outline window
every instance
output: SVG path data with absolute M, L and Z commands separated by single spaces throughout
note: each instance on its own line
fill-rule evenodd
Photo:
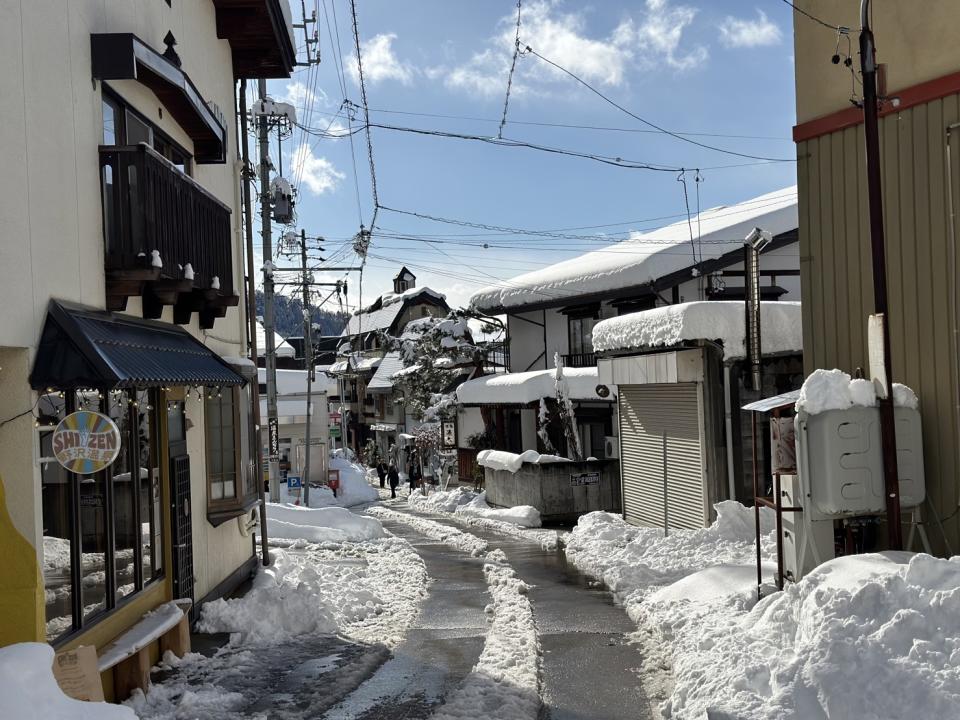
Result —
M 160 472 L 156 462 L 156 433 L 154 415 L 156 391 L 104 391 L 90 390 L 46 393 L 39 399 L 44 562 L 43 567 L 46 601 L 47 638 L 54 643 L 92 623 L 162 575 L 162 510 L 160 494 Z M 96 410 L 111 417 L 120 431 L 120 451 L 114 463 L 103 471 L 88 476 L 69 472 L 55 460 L 51 442 L 56 424 L 68 414 L 79 409 Z
M 569 350 L 570 354 L 588 354 L 593 353 L 592 337 L 593 329 L 597 322 L 596 318 L 592 316 L 584 316 L 574 317 L 572 316 L 568 318 L 569 338 Z
M 103 126 L 103 145 L 136 145 L 143 142 L 168 160 L 183 173 L 190 175 L 191 156 L 136 110 L 128 106 L 118 97 L 105 89 L 102 100 Z M 105 178 L 103 182 L 112 182 L 112 178 Z
M 238 479 L 237 465 L 238 457 L 238 427 L 236 415 L 235 389 L 229 388 L 207 396 L 205 415 L 206 423 L 208 503 L 212 505 L 235 504 L 237 499 Z

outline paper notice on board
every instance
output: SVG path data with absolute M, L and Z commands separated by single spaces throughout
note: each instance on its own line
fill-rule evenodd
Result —
M 104 697 L 96 650 L 93 646 L 80 646 L 74 649 L 62 651 L 55 655 L 53 666 L 53 673 L 62 691 L 68 696 L 81 701 L 104 701 Z
M 871 314 L 868 319 L 868 356 L 870 377 L 875 387 L 877 398 L 886 397 L 887 379 L 887 371 L 885 363 L 884 348 L 885 318 L 883 314 Z

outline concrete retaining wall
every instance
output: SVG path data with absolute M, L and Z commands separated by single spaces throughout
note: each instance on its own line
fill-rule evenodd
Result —
M 621 503 L 619 462 L 615 460 L 605 460 L 575 463 L 525 464 L 516 473 L 485 468 L 485 485 L 487 501 L 491 506 L 508 507 L 520 505 L 531 505 L 539 510 L 544 523 L 572 522 L 585 513 L 598 510 L 621 513 Z M 578 485 L 570 478 L 585 473 L 600 473 L 599 484 Z

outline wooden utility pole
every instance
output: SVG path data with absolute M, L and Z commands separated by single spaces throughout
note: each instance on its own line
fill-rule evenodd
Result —
M 889 548 L 896 551 L 902 549 L 902 527 L 896 444 L 891 355 L 889 332 L 889 315 L 887 291 L 878 120 L 877 71 L 873 33 L 870 27 L 870 0 L 861 0 L 861 18 L 860 53 L 863 89 L 863 104 L 867 184 L 875 308 L 875 326 L 879 332 L 882 349 L 882 373 L 883 393 L 879 398 L 880 427 L 887 515 Z M 878 368 L 871 368 L 873 377 L 877 379 Z
M 274 444 L 274 435 L 278 426 L 277 390 L 276 385 L 275 323 L 274 312 L 274 285 L 272 265 L 272 220 L 270 182 L 269 133 L 269 118 L 264 112 L 258 116 L 258 133 L 260 162 L 261 215 L 264 303 L 265 367 L 267 397 L 269 452 L 269 480 L 271 501 L 280 502 L 279 477 L 279 463 Z M 265 101 L 267 97 L 267 85 L 265 79 L 258 79 L 258 95 L 260 100 Z
M 311 448 L 312 383 L 314 375 L 312 343 L 312 321 L 309 302 L 311 277 L 308 276 L 307 257 L 307 239 L 304 230 L 301 230 L 301 264 L 303 273 L 302 278 L 302 297 L 304 328 L 304 353 L 307 376 L 307 386 L 305 432 L 305 457 L 302 481 L 304 502 L 305 506 L 309 507 L 310 462 Z

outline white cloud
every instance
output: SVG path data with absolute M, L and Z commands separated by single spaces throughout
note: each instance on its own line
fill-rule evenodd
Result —
M 345 179 L 345 175 L 337 170 L 327 158 L 314 155 L 311 146 L 302 143 L 292 154 L 291 162 L 292 174 L 300 179 L 300 183 L 308 188 L 315 195 L 320 195 L 335 190 L 339 182 Z
M 774 45 L 780 43 L 782 38 L 781 30 L 774 22 L 770 21 L 764 12 L 758 9 L 756 19 L 744 19 L 727 16 L 719 25 L 721 43 L 728 47 L 753 47 Z
M 520 44 L 527 45 L 590 83 L 616 87 L 625 84 L 627 72 L 636 64 L 645 67 L 666 66 L 681 70 L 692 68 L 706 60 L 706 49 L 698 46 L 683 54 L 679 52 L 683 32 L 693 21 L 697 10 L 683 5 L 673 5 L 667 0 L 646 0 L 646 10 L 636 18 L 626 17 L 607 34 L 591 35 L 588 30 L 585 13 L 581 11 L 563 11 L 561 0 L 536 0 L 522 6 Z M 446 86 L 486 95 L 503 94 L 514 47 L 516 15 L 510 14 L 500 19 L 498 33 L 490 39 L 486 48 L 474 54 L 468 62 L 450 67 L 430 67 L 425 73 L 429 78 L 443 77 Z M 543 92 L 543 85 L 568 79 L 563 73 L 532 57 L 519 61 L 512 87 L 517 94 Z
M 324 91 L 318 88 L 314 90 L 309 88 L 303 83 L 298 81 L 288 83 L 285 87 L 284 93 L 276 99 L 293 104 L 298 111 L 318 104 L 324 107 L 329 107 L 331 104 L 328 97 Z
M 394 51 L 392 45 L 397 36 L 393 33 L 380 33 L 361 44 L 361 54 L 365 81 L 375 84 L 385 80 L 395 80 L 404 85 L 408 85 L 412 83 L 416 70 L 411 64 L 400 61 Z M 351 55 L 347 60 L 345 70 L 355 84 L 359 84 L 359 75 L 356 55 Z

